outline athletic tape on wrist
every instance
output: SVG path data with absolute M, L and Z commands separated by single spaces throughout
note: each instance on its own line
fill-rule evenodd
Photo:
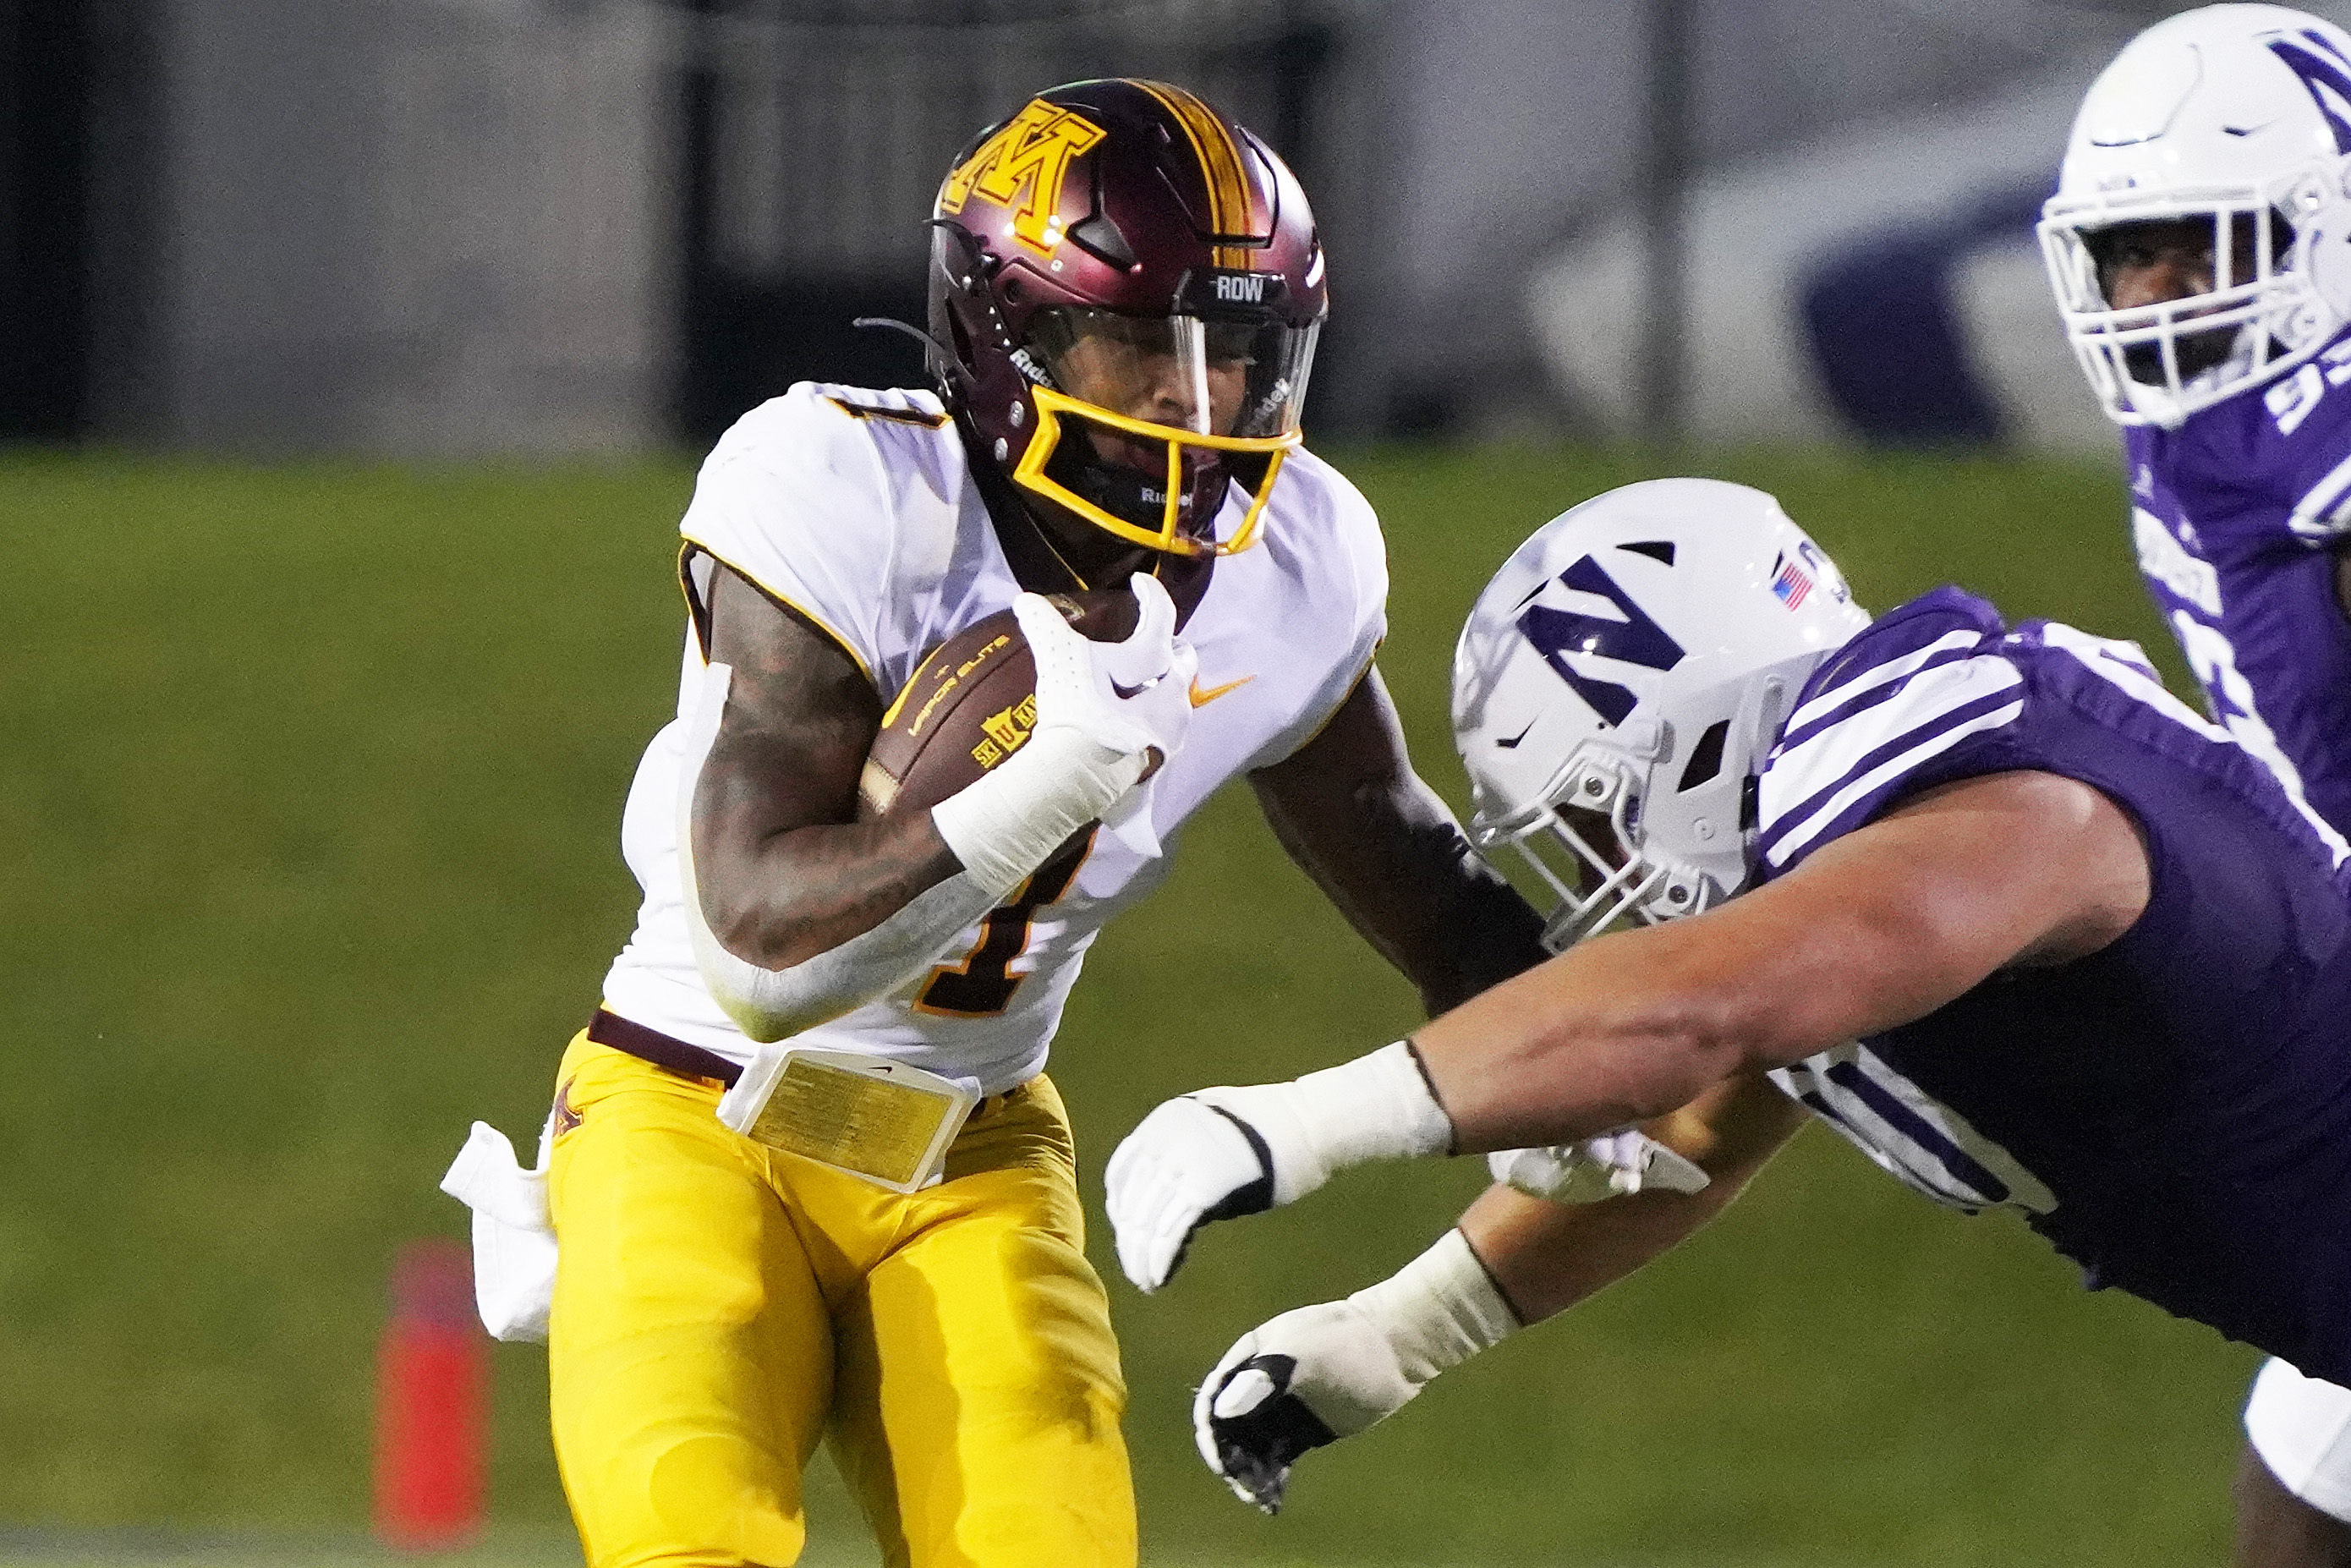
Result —
M 1097 819 L 1136 783 L 1149 761 L 1145 754 L 1125 755 L 1101 745 L 1071 727 L 1040 727 L 1019 750 L 991 771 L 931 809 L 934 823 L 942 839 L 977 885 L 993 889 L 999 899 L 1024 881 L 1072 834 Z
M 1454 1229 L 1395 1275 L 1350 1297 L 1387 1339 L 1406 1378 L 1417 1387 L 1449 1368 L 1499 1342 L 1520 1327 L 1515 1313 L 1460 1230 Z
M 1447 1154 L 1453 1146 L 1454 1128 L 1432 1092 L 1408 1044 L 1400 1041 L 1350 1061 L 1281 1083 L 1201 1090 L 1193 1096 L 1257 1129 L 1270 1151 L 1273 1204 L 1286 1205 L 1322 1186 L 1337 1171 L 1371 1161 Z

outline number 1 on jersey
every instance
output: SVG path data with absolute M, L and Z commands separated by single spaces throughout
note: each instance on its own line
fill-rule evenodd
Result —
M 1092 846 L 1095 828 L 1072 838 L 1039 867 L 1006 904 L 990 911 L 982 920 L 979 940 L 958 965 L 936 967 L 913 1005 L 921 1011 L 953 1017 L 977 1018 L 997 1016 L 1008 1009 L 1023 977 L 1009 974 L 1008 965 L 1026 950 L 1036 911 L 1063 896 Z

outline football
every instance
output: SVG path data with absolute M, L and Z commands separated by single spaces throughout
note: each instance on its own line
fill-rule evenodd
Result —
M 1035 665 L 1013 613 L 1008 608 L 975 623 L 930 650 L 885 712 L 860 778 L 857 818 L 862 821 L 902 810 L 926 810 L 974 782 L 1021 747 L 1035 727 Z M 1116 641 L 1132 632 L 1139 607 L 1131 591 L 1122 588 L 1049 596 L 1069 622 L 1092 640 Z

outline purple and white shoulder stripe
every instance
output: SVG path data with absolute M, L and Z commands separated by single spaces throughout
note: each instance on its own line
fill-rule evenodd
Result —
M 1759 848 L 1769 867 L 1782 871 L 1802 855 L 1866 821 L 1923 765 L 1970 737 L 2012 723 L 2023 711 L 2023 678 L 1981 626 L 1959 626 L 1908 650 L 1889 649 L 1883 659 L 1838 671 L 1834 683 L 1811 693 L 1790 717 L 1759 779 Z

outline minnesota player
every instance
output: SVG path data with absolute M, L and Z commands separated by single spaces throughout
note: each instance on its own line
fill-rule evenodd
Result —
M 1384 549 L 1362 497 L 1299 444 L 1299 416 L 1325 305 L 1325 260 L 1304 193 L 1264 144 L 1186 90 L 1144 80 L 1099 80 L 1049 89 L 977 140 L 946 176 L 933 216 L 929 332 L 940 393 L 802 384 L 745 415 L 707 457 L 682 526 L 690 626 L 678 717 L 648 747 L 623 817 L 623 849 L 645 894 L 636 930 L 559 1071 L 547 1193 L 559 1249 L 549 1329 L 556 1452 L 591 1565 L 789 1563 L 804 1543 L 799 1476 L 824 1434 L 892 1564 L 1132 1563 L 1136 1528 L 1120 1426 L 1123 1392 L 1102 1289 L 1084 1258 L 1071 1134 L 1044 1060 L 1084 953 L 1103 924 L 1160 879 L 1159 847 L 1219 784 L 1248 777 L 1285 847 L 1438 1010 L 1540 956 L 1539 920 L 1471 851 L 1442 803 L 1414 775 L 1372 656 L 1384 632 Z M 1011 605 L 1040 664 L 1035 727 L 976 783 L 932 810 L 854 821 L 860 770 L 889 702 L 928 648 Z M 852 1151 L 879 1126 L 915 1115 L 946 1144 L 941 1179 L 871 1180 Z M 781 1123 L 716 1110 L 775 1063 L 770 1040 L 835 1052 Z M 1130 583 L 1141 614 L 1123 643 L 1089 643 L 1035 595 Z
M 2075 124 L 2041 233 L 2066 330 L 2104 409 L 2124 426 L 2134 534 L 2142 571 L 2220 722 L 2339 830 L 2351 831 L 2351 34 L 2307 14 L 2264 5 L 2210 5 L 2160 23 L 2135 38 L 2093 86 Z M 2240 1476 L 2240 1562 L 2275 1568 L 2351 1560 L 2351 1394 L 2272 1363 L 2260 1378 L 2245 1416 L 2252 1445 Z
M 1847 603 L 1834 568 L 1762 494 L 1704 480 L 1665 480 L 1614 492 L 1547 524 L 1507 563 L 1477 602 L 1456 657 L 1455 729 L 1477 793 L 1477 838 L 1583 868 L 1580 886 L 1562 878 L 1553 931 L 1580 944 L 1376 1053 L 1290 1083 L 1205 1090 L 1155 1109 L 1113 1155 L 1109 1200 L 1123 1267 L 1146 1290 L 1164 1283 L 1199 1223 L 1297 1197 L 1361 1160 L 1562 1143 L 1644 1121 L 1713 1174 L 1708 1190 L 1570 1207 L 1495 1186 L 1441 1242 L 1387 1282 L 1272 1320 L 1241 1340 L 1204 1384 L 1195 1415 L 1204 1457 L 1246 1497 L 1270 1508 L 1296 1456 L 1391 1413 L 1440 1370 L 1636 1268 L 1710 1218 L 1810 1112 L 1926 1197 L 1963 1210 L 2011 1207 L 2100 1287 L 2118 1287 L 2336 1380 L 2351 1364 L 2351 848 L 2227 734 L 2168 696 L 2135 649 L 2049 622 L 2005 628 L 1989 604 L 1947 587 L 1871 622 Z M 1592 935 L 1627 915 L 1647 928 Z

